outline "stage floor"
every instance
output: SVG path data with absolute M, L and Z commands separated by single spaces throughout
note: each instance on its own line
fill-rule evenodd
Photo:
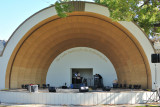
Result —
M 8 90 L 0 91 L 0 101 L 3 103 L 12 103 L 31 104 L 42 104 L 61 105 L 95 105 L 114 104 L 138 104 L 151 103 L 156 100 L 157 100 L 158 97 L 156 92 L 149 91 L 145 91 L 140 89 L 111 89 L 111 91 L 102 91 L 102 89 L 92 90 L 91 90 L 88 92 L 79 92 L 79 89 L 60 89 L 58 88 L 55 93 L 47 91 L 49 90 L 40 88 L 37 93 L 31 93 L 25 89 L 12 89 Z
M 113 89 L 113 88 L 109 91 L 103 91 L 100 87 L 99 89 L 93 90 L 89 89 L 89 92 L 84 92 L 87 93 L 119 93 L 134 92 L 147 92 L 141 89 L 119 89 L 121 88 Z M 79 89 L 68 89 L 56 88 L 56 93 L 79 93 Z M 30 92 L 26 89 L 8 89 L 10 90 L 5 90 L 3 91 L 14 92 L 23 92 L 28 93 Z M 52 93 L 48 91 L 48 88 L 44 89 L 43 88 L 39 88 L 38 91 L 40 93 Z

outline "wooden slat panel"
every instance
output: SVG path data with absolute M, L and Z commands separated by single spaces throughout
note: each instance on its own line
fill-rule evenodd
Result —
M 10 79 L 11 88 L 19 88 L 23 84 L 27 84 L 34 83 L 41 84 L 45 83 L 46 79 L 46 75 L 49 67 L 51 63 L 57 55 L 68 49 L 75 47 L 90 47 L 96 49 L 106 55 L 110 59 L 114 66 L 116 70 L 119 81 L 119 83 L 136 84 L 141 84 L 143 88 L 147 88 L 150 81 L 147 79 L 152 75 L 148 75 L 151 73 L 146 73 L 147 68 L 144 61 L 144 57 L 141 56 L 145 53 L 141 53 L 139 49 L 140 48 L 142 52 L 142 50 L 139 45 L 134 43 L 130 37 L 133 35 L 126 33 L 127 31 L 121 29 L 124 28 L 117 23 L 113 22 L 109 19 L 96 14 L 83 12 L 77 12 L 79 13 L 74 13 L 70 16 L 66 18 L 63 18 L 55 20 L 57 17 L 53 16 L 53 17 L 46 20 L 46 23 L 43 22 L 42 25 L 38 24 L 33 30 L 29 31 L 26 35 L 27 39 L 23 42 L 23 45 L 19 48 L 14 49 L 17 50 L 17 54 L 13 63 L 12 69 L 11 80 Z M 14 55 L 10 58 L 13 59 Z M 7 78 L 11 78 L 8 75 Z M 23 76 L 19 78 L 19 76 Z

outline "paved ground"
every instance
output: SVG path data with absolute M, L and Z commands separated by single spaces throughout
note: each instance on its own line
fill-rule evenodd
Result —
M 8 104 L 2 103 L 1 105 L 0 103 L 0 107 L 160 107 L 160 103 L 148 104 L 142 104 L 128 105 L 130 104 L 126 105 L 128 104 L 124 105 L 102 105 L 90 106 L 78 105 L 80 106 L 74 105 L 69 105 L 71 106 L 63 105 L 49 105 L 35 104 Z

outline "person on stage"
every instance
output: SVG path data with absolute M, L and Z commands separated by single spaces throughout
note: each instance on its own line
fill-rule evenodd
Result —
M 101 75 L 99 74 L 97 74 L 99 78 L 99 87 L 102 88 L 103 88 L 103 79 Z
M 77 83 L 80 84 L 81 82 L 81 77 L 79 72 L 77 72 Z

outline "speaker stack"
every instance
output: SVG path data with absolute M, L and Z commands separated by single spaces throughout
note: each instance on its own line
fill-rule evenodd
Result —
M 89 91 L 89 87 L 87 86 L 82 86 L 79 88 L 79 92 L 88 92 Z
M 160 63 L 160 54 L 151 54 L 151 62 L 154 63 Z
M 103 86 L 103 91 L 110 91 L 111 89 L 111 87 L 109 86 L 105 86 L 104 88 Z
M 50 87 L 48 88 L 49 92 L 56 92 L 56 88 L 54 87 Z

